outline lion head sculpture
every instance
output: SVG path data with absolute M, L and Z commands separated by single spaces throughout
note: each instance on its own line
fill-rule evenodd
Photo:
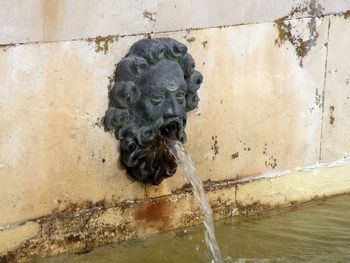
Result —
M 115 73 L 115 83 L 109 94 L 110 103 L 104 119 L 106 130 L 114 130 L 117 139 L 121 140 L 121 158 L 130 175 L 143 183 L 159 184 L 162 180 L 175 174 L 177 167 L 176 160 L 169 144 L 171 140 L 178 140 L 185 144 L 186 138 L 185 128 L 186 124 L 186 112 L 195 109 L 199 101 L 197 92 L 203 80 L 202 74 L 195 70 L 195 63 L 191 55 L 187 53 L 187 46 L 171 38 L 158 38 L 156 39 L 142 39 L 132 45 L 129 52 L 117 65 Z

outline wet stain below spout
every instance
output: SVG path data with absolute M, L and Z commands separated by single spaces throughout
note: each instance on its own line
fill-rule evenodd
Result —
M 149 228 L 158 230 L 159 231 L 165 231 L 171 229 L 172 216 L 174 212 L 174 207 L 169 200 L 165 199 L 156 200 L 144 203 L 138 207 L 135 213 L 135 219 L 141 221 L 140 228 L 139 232 L 143 233 L 147 233 L 149 230 Z

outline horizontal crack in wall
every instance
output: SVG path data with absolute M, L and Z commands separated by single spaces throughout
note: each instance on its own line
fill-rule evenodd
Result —
M 90 41 L 99 42 L 98 39 L 123 38 L 125 37 L 140 36 L 148 37 L 153 34 L 173 33 L 185 31 L 194 31 L 210 29 L 235 27 L 239 26 L 259 24 L 266 23 L 274 23 L 275 19 L 270 21 L 259 21 L 255 22 L 239 23 L 224 25 L 217 25 L 206 27 L 191 27 L 172 30 L 155 31 L 151 30 L 147 32 L 128 34 L 119 34 L 103 36 L 89 37 L 75 38 L 63 40 L 41 41 L 35 41 L 12 43 L 4 44 L 0 44 L 0 49 L 6 49 L 12 47 L 24 45 L 28 45 L 43 44 L 66 42 L 83 41 L 92 42 Z M 321 17 L 338 16 L 344 16 L 344 18 L 348 18 L 350 15 L 350 10 L 344 12 L 334 13 L 330 12 L 326 14 L 321 14 L 317 17 L 323 18 Z M 289 18 L 288 16 L 283 17 L 285 21 L 297 20 L 314 18 L 314 15 L 304 15 L 306 16 Z M 105 48 L 104 40 L 99 44 L 97 44 L 99 51 L 104 52 Z

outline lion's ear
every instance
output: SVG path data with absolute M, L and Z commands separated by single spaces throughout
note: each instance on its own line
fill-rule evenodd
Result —
M 124 109 L 112 107 L 109 107 L 105 114 L 104 123 L 106 130 L 112 130 L 114 129 L 117 133 L 120 128 L 124 127 L 128 124 L 129 124 L 132 119 L 132 115 L 128 109 Z
M 188 49 L 187 49 L 186 45 L 183 44 L 173 39 L 169 38 L 158 38 L 158 40 L 162 42 L 165 47 L 165 57 L 168 59 L 179 59 L 184 56 L 187 52 Z
M 190 77 L 188 83 L 188 87 L 189 91 L 194 92 L 195 92 L 199 89 L 201 84 L 202 84 L 203 80 L 203 76 L 199 71 L 195 71 Z
M 154 64 L 161 60 L 164 56 L 165 47 L 162 42 L 157 39 L 150 39 L 146 38 L 138 41 L 132 45 L 130 49 L 130 53 L 136 56 L 145 58 L 149 64 Z
M 186 55 L 179 60 L 179 63 L 182 68 L 184 72 L 184 76 L 187 80 L 194 72 L 195 64 L 195 62 L 191 55 L 187 53 Z
M 116 73 L 116 81 L 131 81 L 135 82 L 142 77 L 143 73 L 145 72 L 148 67 L 148 63 L 145 58 L 133 55 L 124 58 L 117 64 Z
M 188 92 L 186 95 L 186 111 L 190 111 L 194 110 L 197 106 L 199 102 L 199 98 L 197 92 Z
M 113 87 L 110 93 L 110 96 L 111 104 L 119 108 L 130 108 L 139 100 L 141 96 L 141 92 L 139 88 L 135 85 L 135 83 L 131 81 L 126 81 L 128 82 L 117 82 Z

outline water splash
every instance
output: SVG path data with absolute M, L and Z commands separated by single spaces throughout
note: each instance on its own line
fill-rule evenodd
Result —
M 203 220 L 205 231 L 205 240 L 206 244 L 212 255 L 212 259 L 211 263 L 221 263 L 223 262 L 220 251 L 215 236 L 212 214 L 212 211 L 208 201 L 205 195 L 203 184 L 198 175 L 191 159 L 184 148 L 181 142 L 171 140 L 172 147 L 173 146 L 171 150 L 175 156 L 180 166 L 183 170 L 183 176 L 186 183 L 191 183 L 193 189 L 194 195 L 199 203 L 201 209 L 204 214 L 204 222 Z

